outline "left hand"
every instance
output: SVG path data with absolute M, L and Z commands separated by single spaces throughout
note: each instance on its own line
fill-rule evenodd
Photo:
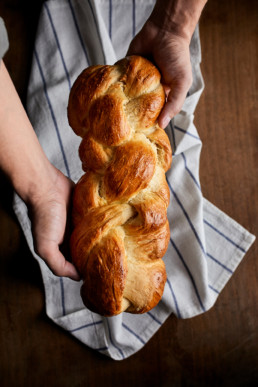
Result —
M 46 263 L 55 275 L 60 276 L 68 277 L 74 280 L 79 280 L 80 277 L 73 264 L 66 260 L 64 256 L 60 250 L 60 246 L 64 241 L 67 224 L 67 217 L 72 190 L 74 183 L 59 171 L 53 167 L 55 177 L 51 184 L 47 188 L 47 190 L 42 190 L 39 196 L 33 197 L 28 204 L 30 217 L 32 222 L 32 231 L 35 251 Z

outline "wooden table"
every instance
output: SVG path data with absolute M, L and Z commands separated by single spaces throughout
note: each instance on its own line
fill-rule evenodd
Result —
M 50 321 L 45 315 L 43 287 L 40 272 L 27 247 L 11 208 L 12 189 L 5 178 L 1 175 L 0 209 L 0 386 L 102 386 L 250 386 L 258 382 L 258 254 L 256 242 L 252 247 L 219 297 L 214 307 L 203 315 L 187 320 L 178 320 L 172 315 L 141 351 L 122 362 L 116 362 L 89 349 Z M 202 187 L 205 197 L 253 233 L 257 234 L 258 205 L 257 102 L 258 41 L 257 36 L 258 4 L 255 0 L 244 1 L 238 0 L 219 1 L 209 0 L 201 19 L 200 26 L 203 59 L 202 70 L 206 86 L 196 111 L 195 122 L 203 142 L 200 171 Z M 0 14 L 5 20 L 9 32 L 10 48 L 4 60 L 24 102 L 36 27 L 42 1 L 1 0 Z

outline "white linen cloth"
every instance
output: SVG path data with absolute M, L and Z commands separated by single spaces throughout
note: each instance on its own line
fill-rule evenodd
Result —
M 85 308 L 80 297 L 80 288 L 81 284 L 66 278 L 59 278 L 53 275 L 46 265 L 34 252 L 30 224 L 25 204 L 16 195 L 14 207 L 32 253 L 39 263 L 45 288 L 46 306 L 46 313 L 55 322 L 90 347 L 117 360 L 124 359 L 142 348 L 172 312 L 179 318 L 189 318 L 204 312 L 213 306 L 219 294 L 253 242 L 255 237 L 203 198 L 198 176 L 199 166 L 199 158 L 202 144 L 193 122 L 195 108 L 204 86 L 200 70 L 201 55 L 198 29 L 196 29 L 191 44 L 191 56 L 194 80 L 181 112 L 176 116 L 167 129 L 174 153 L 171 170 L 166 174 L 171 196 L 168 214 L 171 230 L 171 237 L 168 249 L 164 258 L 168 277 L 163 297 L 158 306 L 144 315 L 135 315 L 123 313 L 115 317 L 103 318 Z M 68 124 L 66 112 L 70 88 L 78 75 L 86 67 L 93 64 L 112 64 L 118 59 L 124 57 L 132 38 L 142 26 L 151 12 L 155 1 L 107 0 L 50 0 L 43 5 L 36 42 L 28 93 L 28 112 L 40 142 L 50 161 L 64 173 L 76 182 L 82 174 L 81 163 L 78 156 L 78 147 L 81 139 L 75 135 Z

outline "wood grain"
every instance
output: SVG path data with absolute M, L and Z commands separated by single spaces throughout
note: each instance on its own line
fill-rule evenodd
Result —
M 44 308 L 44 293 L 39 269 L 29 252 L 11 208 L 11 186 L 1 174 L 0 209 L 0 370 L 1 386 L 122 386 L 248 386 L 258 384 L 258 276 L 257 243 L 254 244 L 219 297 L 214 307 L 203 315 L 182 321 L 171 316 L 143 349 L 133 356 L 121 362 L 115 362 L 89 349 L 55 325 L 47 318 Z M 226 2 L 209 0 L 201 18 L 200 27 L 202 47 L 202 70 L 206 86 L 196 111 L 195 122 L 203 143 L 200 174 L 204 196 L 253 233 L 257 235 L 258 203 L 257 88 L 258 8 L 256 0 L 230 0 Z M 11 46 L 4 60 L 24 102 L 34 39 L 41 1 L 3 0 L 0 5 L 0 15 L 6 20 Z

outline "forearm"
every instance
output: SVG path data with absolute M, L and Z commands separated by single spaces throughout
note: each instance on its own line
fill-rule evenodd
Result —
M 3 62 L 1 62 L 0 69 L 0 168 L 4 171 L 11 181 L 14 188 L 24 201 L 28 202 L 32 199 L 36 198 L 38 191 L 42 191 L 53 174 L 52 166 L 47 159 L 40 145 L 13 84 L 5 67 Z
M 170 32 L 187 39 L 189 43 L 190 42 L 192 35 L 200 17 L 202 11 L 207 1 L 208 0 L 157 0 L 154 8 L 149 20 L 156 24 L 160 29 Z
M 34 249 L 56 275 L 68 277 L 78 281 L 80 278 L 74 266 L 68 262 L 60 251 L 59 246 L 63 243 L 65 234 L 67 215 L 67 211 L 70 201 L 73 183 L 49 162 L 41 147 L 24 109 L 3 62 L 1 62 L 0 67 L 0 167 L 10 179 L 15 190 L 30 208 L 29 212 L 32 226 L 32 230 Z

